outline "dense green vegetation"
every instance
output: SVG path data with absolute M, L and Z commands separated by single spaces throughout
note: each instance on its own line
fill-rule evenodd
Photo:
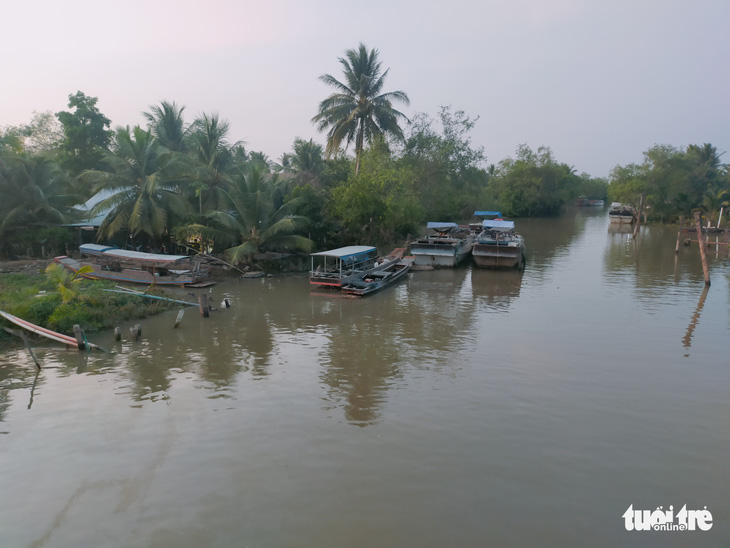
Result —
M 146 299 L 135 296 L 102 291 L 114 287 L 114 283 L 81 279 L 72 280 L 72 275 L 62 270 L 60 266 L 54 264 L 47 274 L 5 274 L 0 277 L 0 309 L 36 324 L 64 334 L 73 334 L 73 324 L 79 324 L 87 333 L 116 326 L 123 322 L 145 317 L 179 306 L 165 301 Z M 0 329 L 0 341 L 8 341 L 13 338 L 4 331 Z M 0 319 L 2 326 L 14 327 L 4 319 Z
M 383 70 L 378 51 L 360 45 L 340 58 L 344 79 L 325 74 L 319 79 L 335 91 L 320 103 L 312 121 L 320 131 L 326 131 L 326 148 L 311 139 L 294 138 L 292 149 L 275 161 L 232 140 L 228 122 L 216 114 L 203 113 L 190 122 L 184 118 L 185 107 L 166 101 L 147 107 L 147 126 L 110 128 L 111 121 L 97 109 L 97 99 L 78 92 L 69 96 L 68 111 L 36 114 L 29 124 L 0 130 L 0 257 L 62 253 L 73 248 L 79 237 L 62 226 L 83 218 L 78 206 L 95 196 L 98 202 L 91 213 L 107 215 L 97 235 L 100 242 L 184 251 L 186 247 L 223 254 L 236 264 L 262 261 L 278 252 L 301 252 L 346 244 L 391 242 L 419 232 L 427 220 L 467 221 L 476 209 L 497 209 L 512 217 L 558 215 L 579 196 L 628 202 L 652 219 L 670 222 L 698 208 L 714 220 L 729 197 L 728 173 L 713 145 L 691 145 L 685 149 L 659 145 L 646 152 L 644 163 L 616 167 L 608 180 L 593 177 L 557 160 L 549 148 L 520 145 L 514 156 L 488 165 L 486 151 L 471 142 L 470 133 L 479 120 L 462 111 L 443 106 L 436 114 L 417 113 L 409 120 L 392 105 L 409 101 L 404 91 L 383 92 L 388 69 Z M 347 155 L 349 145 L 354 145 L 354 157 Z

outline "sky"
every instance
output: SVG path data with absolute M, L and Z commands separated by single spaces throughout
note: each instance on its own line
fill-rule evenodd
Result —
M 361 43 L 378 50 L 384 67 L 389 69 L 384 91 L 402 90 L 409 95 L 410 105 L 396 107 L 410 117 L 422 111 L 435 118 L 443 105 L 479 119 L 470 134 L 472 147 L 483 147 L 490 164 L 514 155 L 519 144 L 550 147 L 556 160 L 595 177 L 608 177 L 614 166 L 642 162 L 644 152 L 658 143 L 683 148 L 690 144 L 713 143 L 730 164 L 730 30 L 730 0 L 373 0 L 368 2 L 247 0 L 120 0 L 0 0 L 4 22 L 0 40 L 0 126 L 26 124 L 35 112 L 67 110 L 68 96 L 79 90 L 98 99 L 97 107 L 117 126 L 146 124 L 142 113 L 164 99 L 185 106 L 186 122 L 203 113 L 217 113 L 231 123 L 230 141 L 243 141 L 248 150 L 264 151 L 273 161 L 290 151 L 296 136 L 324 144 L 326 138 L 311 122 L 319 103 L 333 91 L 318 79 L 325 72 L 341 79 L 338 58 Z

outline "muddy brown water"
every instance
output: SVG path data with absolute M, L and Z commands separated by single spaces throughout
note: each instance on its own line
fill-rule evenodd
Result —
M 604 211 L 579 211 L 558 219 L 517 220 L 528 249 L 525 273 L 459 269 L 412 273 L 397 286 L 362 300 L 312 293 L 305 277 L 226 281 L 211 289 L 216 304 L 227 297 L 233 306 L 202 319 L 195 308 L 188 309 L 179 329 L 173 329 L 176 311 L 142 321 L 143 341 L 114 343 L 110 332 L 89 338 L 114 350 L 114 355 L 81 353 L 43 344 L 35 350 L 45 367 L 38 375 L 25 349 L 0 351 L 0 546 L 21 547 L 440 546 L 726 545 L 730 536 L 730 453 L 729 264 L 726 249 L 709 251 L 712 285 L 703 297 L 703 279 L 697 247 L 683 247 L 675 257 L 676 228 L 644 227 L 635 242 L 628 233 L 611 231 Z M 635 510 L 707 508 L 714 520 L 710 531 L 627 532 L 623 515 L 631 504 Z

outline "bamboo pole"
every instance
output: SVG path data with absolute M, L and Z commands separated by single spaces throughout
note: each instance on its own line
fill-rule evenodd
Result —
M 710 286 L 710 281 L 709 270 L 707 260 L 707 256 L 704 238 L 702 231 L 701 220 L 701 216 L 699 211 L 695 211 L 694 214 L 695 223 L 698 235 L 698 240 L 700 249 L 700 253 L 704 276 L 705 285 Z
M 181 309 L 178 313 L 175 321 L 174 328 L 178 328 L 183 318 L 184 314 L 184 309 Z
M 10 334 L 19 337 L 24 343 L 25 347 L 28 351 L 35 364 L 38 369 L 41 369 L 41 365 L 30 345 L 30 341 L 26 335 L 21 331 L 5 327 L 3 329 Z
M 681 234 L 684 223 L 684 216 L 683 214 L 680 218 L 679 223 L 679 227 L 675 249 L 675 254 L 679 253 Z

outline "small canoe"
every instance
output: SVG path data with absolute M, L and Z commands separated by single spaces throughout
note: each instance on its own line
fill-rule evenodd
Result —
M 358 278 L 342 286 L 342 290 L 347 294 L 359 296 L 364 296 L 382 289 L 393 284 L 406 275 L 414 261 L 413 257 L 405 257 L 399 261 L 395 262 L 380 270 L 364 274 Z

